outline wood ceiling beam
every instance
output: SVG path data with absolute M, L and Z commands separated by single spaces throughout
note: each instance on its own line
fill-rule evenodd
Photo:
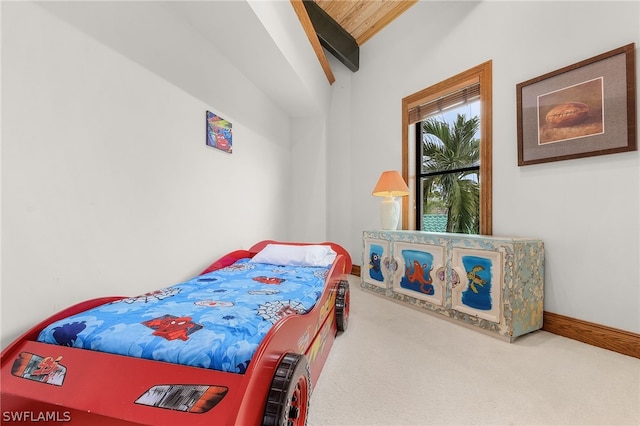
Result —
M 303 3 L 303 0 L 290 0 L 293 7 L 299 19 L 316 55 L 327 78 L 331 86 L 335 81 L 335 77 L 324 52 L 322 45 L 307 11 Z
M 311 0 L 303 0 L 303 4 L 311 21 L 322 46 L 326 49 L 353 72 L 359 71 L 359 47 L 354 38 L 325 11 L 317 4 Z

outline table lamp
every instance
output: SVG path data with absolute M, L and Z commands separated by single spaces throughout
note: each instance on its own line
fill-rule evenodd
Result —
M 396 230 L 398 225 L 400 214 L 400 204 L 394 197 L 406 196 L 410 193 L 407 185 L 399 173 L 394 170 L 389 171 L 384 171 L 381 175 L 371 195 L 385 198 L 381 201 L 380 212 L 382 230 Z

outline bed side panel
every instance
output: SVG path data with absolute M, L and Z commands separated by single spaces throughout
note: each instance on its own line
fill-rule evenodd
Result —
M 47 416 L 56 416 L 68 423 L 79 425 L 96 424 L 139 424 L 168 425 L 233 424 L 237 411 L 237 405 L 245 391 L 246 381 L 243 375 L 109 354 L 99 352 L 28 341 L 24 343 L 15 351 L 13 356 L 3 359 L 1 372 L 2 392 L 1 398 L 3 422 L 6 416 Z M 212 385 L 228 387 L 227 394 L 209 411 L 202 413 L 192 413 L 138 404 L 137 400 L 150 389 L 160 385 Z M 33 356 L 37 357 L 36 362 L 29 364 Z

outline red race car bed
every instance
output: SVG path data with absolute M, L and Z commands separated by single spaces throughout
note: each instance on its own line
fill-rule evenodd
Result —
M 349 253 L 336 243 L 305 244 L 263 241 L 246 250 L 238 250 L 225 255 L 191 280 L 135 297 L 109 297 L 86 301 L 66 309 L 41 322 L 7 347 L 1 354 L 1 393 L 2 423 L 69 423 L 81 425 L 118 425 L 135 424 L 158 425 L 300 425 L 306 423 L 309 398 L 337 333 L 346 329 L 349 310 L 349 289 L 346 277 L 352 267 Z

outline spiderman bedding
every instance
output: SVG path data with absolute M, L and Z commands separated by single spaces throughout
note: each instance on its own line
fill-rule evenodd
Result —
M 244 373 L 255 351 L 274 323 L 284 315 L 309 312 L 322 294 L 328 268 L 318 267 L 281 266 L 252 262 L 247 259 L 241 259 L 232 265 L 194 278 L 185 282 L 136 297 L 123 299 L 97 307 L 50 324 L 39 334 L 38 341 L 129 356 L 236 373 Z

